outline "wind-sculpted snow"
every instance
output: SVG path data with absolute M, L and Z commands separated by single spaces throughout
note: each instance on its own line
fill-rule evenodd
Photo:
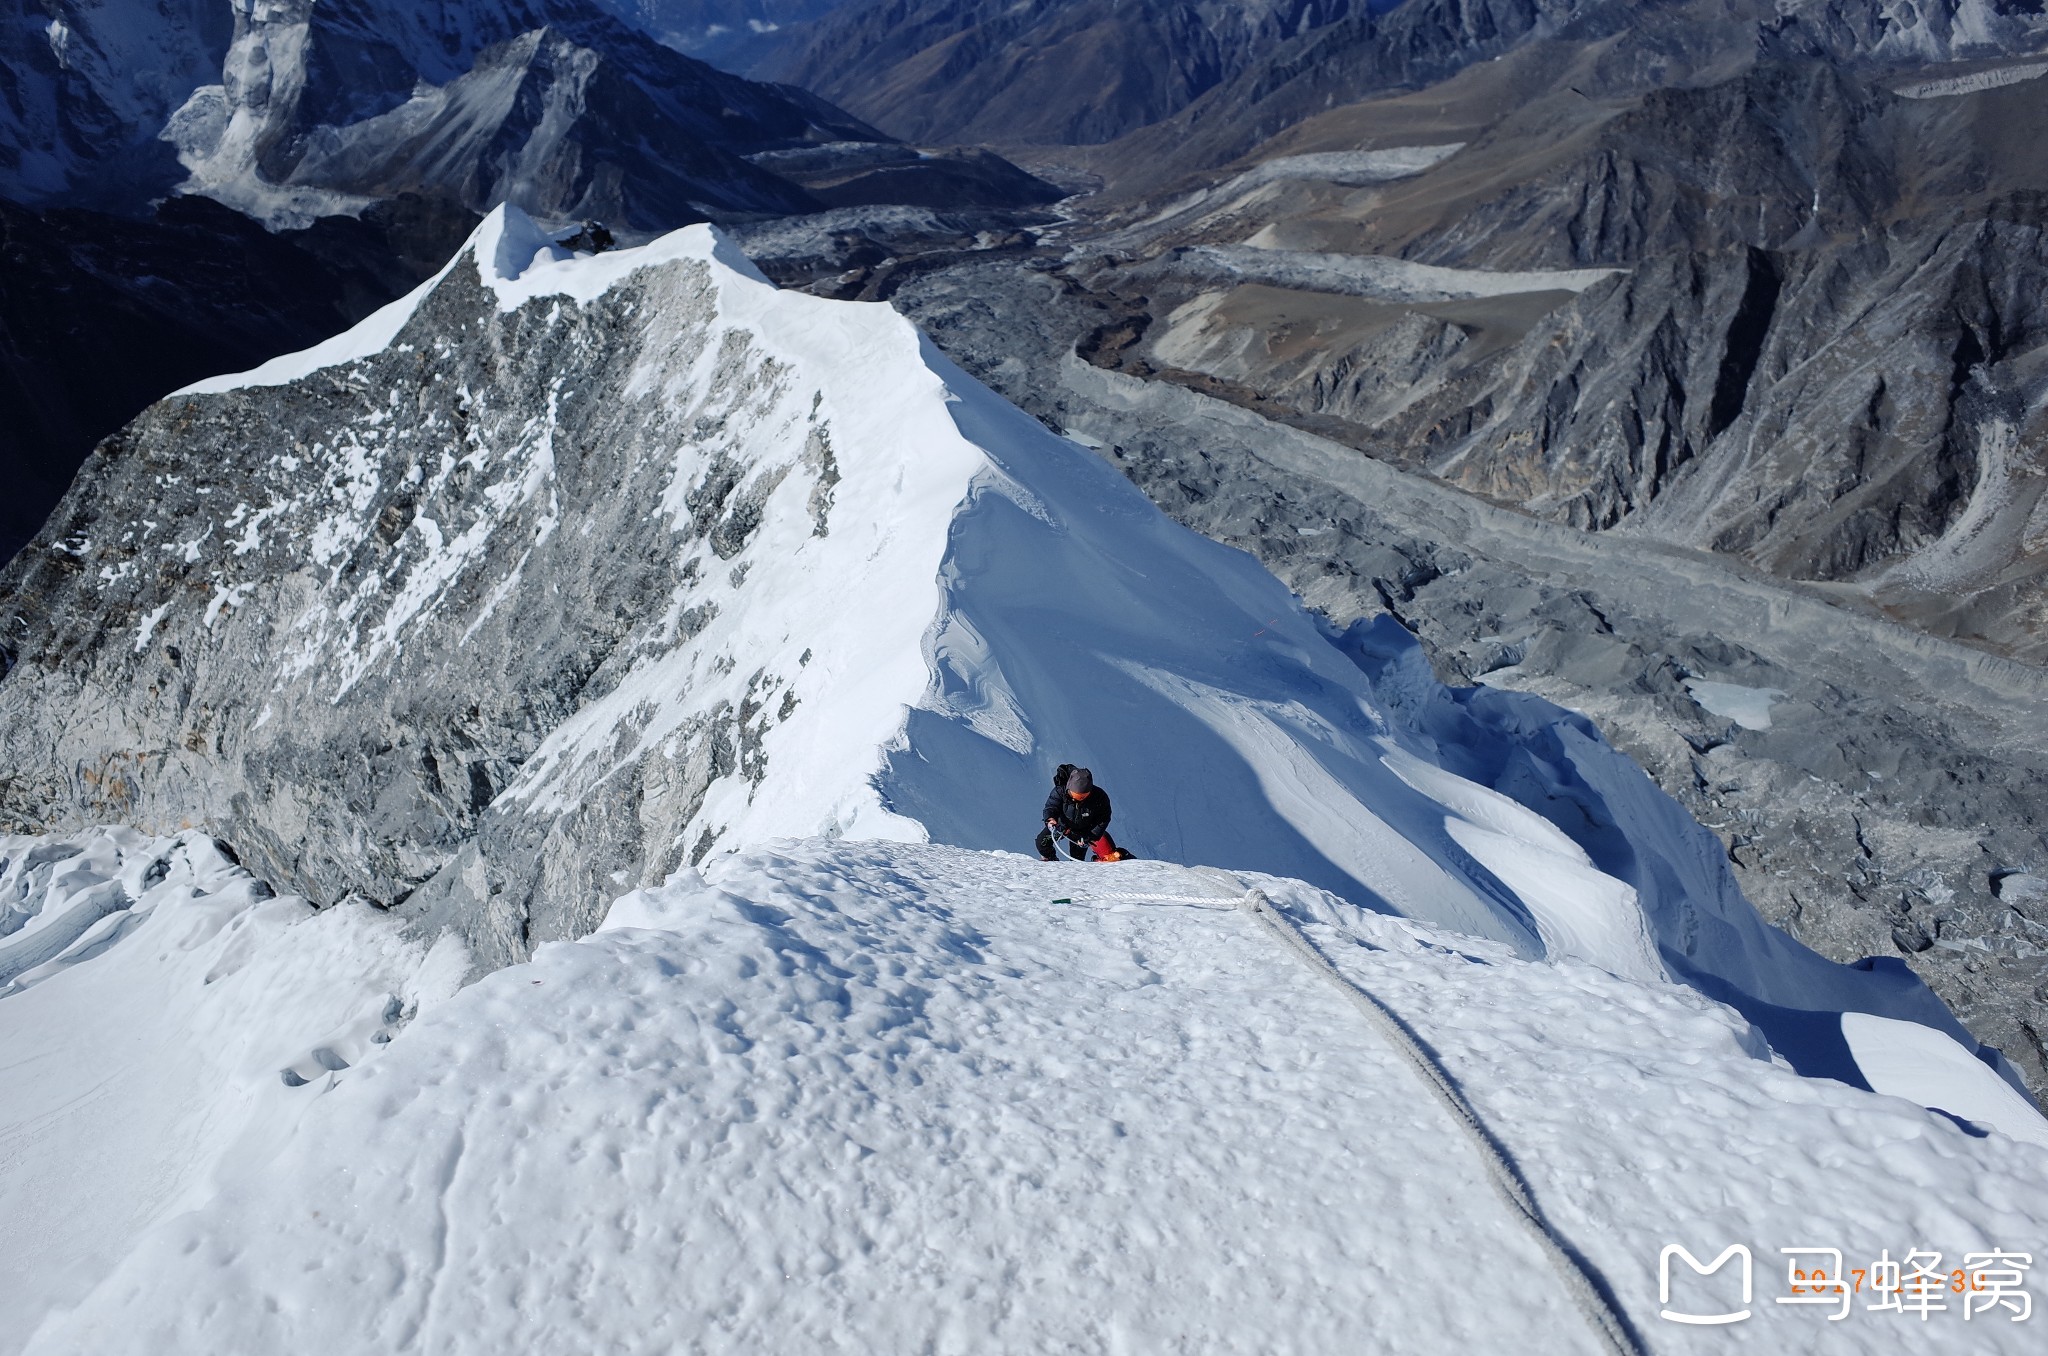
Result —
M 1803 1070 L 1856 1079 L 1835 1015 L 1849 1009 L 1964 1033 L 1908 975 L 1830 965 L 1761 924 L 1730 878 L 1718 843 L 1578 719 L 1538 702 L 1468 720 L 1392 718 L 1381 683 L 1411 711 L 1448 699 L 1409 662 L 1342 646 L 1255 560 L 1175 526 L 1105 462 L 1033 421 L 952 366 L 890 310 L 775 291 L 708 228 L 691 228 L 636 251 L 572 258 L 515 212 L 497 213 L 438 280 L 331 344 L 171 399 L 106 448 L 42 541 L 5 579 L 18 664 L 1 686 L 7 812 L 37 826 L 119 817 L 150 825 L 211 823 L 267 873 L 323 901 L 360 893 L 464 938 L 486 970 L 595 927 L 607 899 L 685 866 L 779 837 L 922 839 L 985 849 L 1028 843 L 1053 764 L 1087 762 L 1118 801 L 1117 836 L 1143 856 L 1298 878 L 1362 905 L 1649 982 L 1673 973 L 1747 1010 Z
M 1961 1267 L 1965 1252 L 2028 1249 L 2048 1219 L 2048 1147 L 1966 1132 L 1910 1103 L 1791 1075 L 1732 1013 L 1679 986 L 1521 960 L 1508 948 L 1360 910 L 1300 883 L 1139 863 L 1117 870 L 933 846 L 806 842 L 726 855 L 613 903 L 605 927 L 427 1006 L 372 1059 L 271 1097 L 299 1097 L 296 1127 L 219 1170 L 216 1190 L 109 1246 L 76 1295 L 3 1331 L 33 1353 L 642 1351 L 922 1351 L 1601 1352 L 1593 1330 L 1487 1182 L 1482 1161 L 1392 1042 L 1232 901 L 1255 885 L 1351 980 L 1406 1024 L 1463 1092 L 1552 1220 L 1655 1350 L 1878 1355 L 1949 1348 L 2028 1353 L 2036 1330 L 2004 1310 L 1903 1315 L 1785 1305 L 1785 1247 L 1839 1247 L 1854 1266 L 1922 1247 Z M 1658 1311 L 1709 1311 L 1710 1290 L 1658 1295 L 1657 1257 L 1674 1240 L 1704 1258 L 1738 1241 L 1755 1253 L 1753 1316 L 1698 1341 Z M 97 967 L 177 968 L 140 934 L 69 975 L 84 998 Z M 274 980 L 291 956 L 272 946 L 243 965 L 244 985 Z M 196 983 L 164 995 L 172 1025 L 212 1000 Z M 166 929 L 208 906 L 157 906 Z M 117 1081 L 102 1105 L 124 1111 L 132 1091 Z M 56 1204 L 79 1191 L 77 1177 L 53 1177 Z
M 151 1225 L 208 1200 L 222 1182 L 271 1157 L 338 1071 L 376 1059 L 421 1008 L 453 992 L 468 963 L 451 936 L 435 951 L 361 904 L 314 912 L 302 898 L 280 896 L 236 865 L 202 832 L 156 838 L 117 828 L 54 838 L 0 837 L 0 1256 L 0 1353 L 18 1351 L 46 1312 L 79 1301 Z

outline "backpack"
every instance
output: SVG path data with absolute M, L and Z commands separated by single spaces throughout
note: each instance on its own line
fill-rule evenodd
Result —
M 1063 763 L 1058 766 L 1053 775 L 1053 786 L 1056 791 L 1064 792 L 1068 778 L 1075 769 L 1075 765 L 1068 763 Z

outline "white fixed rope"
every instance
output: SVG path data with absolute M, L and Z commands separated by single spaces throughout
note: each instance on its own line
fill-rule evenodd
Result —
M 1489 1182 L 1514 1215 L 1521 1220 L 1560 1276 L 1569 1294 L 1611 1356 L 1647 1356 L 1644 1344 L 1591 1264 L 1565 1239 L 1540 1208 L 1529 1185 L 1503 1146 L 1443 1067 L 1390 1007 L 1338 970 L 1305 933 L 1258 888 L 1237 894 L 1196 896 L 1148 892 L 1085 892 L 1053 901 L 1152 902 L 1244 911 L 1314 972 L 1333 985 L 1407 1063 L 1456 1122 L 1481 1159 Z M 1221 871 L 1203 870 L 1220 885 L 1230 878 Z

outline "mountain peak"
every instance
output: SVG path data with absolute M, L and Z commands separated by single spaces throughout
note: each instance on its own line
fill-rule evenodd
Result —
M 462 937 L 486 969 L 589 930 L 616 889 L 771 838 L 885 838 L 993 849 L 1027 844 L 1052 765 L 1083 760 L 1117 791 L 1119 836 L 1144 856 L 1301 878 L 1343 899 L 1648 981 L 1672 972 L 1734 1004 L 1790 1049 L 1846 1008 L 1963 1031 L 1910 975 L 1833 966 L 1762 925 L 1731 880 L 1720 845 L 1579 718 L 1512 693 L 1451 697 L 1398 629 L 1335 637 L 1254 560 L 1175 526 L 1104 460 L 1024 415 L 962 372 L 889 308 L 776 291 L 710 226 L 689 227 L 640 248 L 577 256 L 507 206 L 494 212 L 438 277 L 332 342 L 167 399 L 103 452 L 37 544 L 3 576 L 18 664 L 0 691 L 9 757 L 29 772 L 4 789 L 19 820 L 216 821 L 268 875 L 324 900 L 360 893 Z M 79 688 L 156 691 L 140 712 L 144 747 L 203 749 L 207 757 L 66 787 L 59 766 L 125 766 L 131 742 L 66 714 Z M 375 838 L 321 806 L 371 795 Z

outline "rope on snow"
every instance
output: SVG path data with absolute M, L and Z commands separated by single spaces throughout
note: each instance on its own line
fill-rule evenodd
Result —
M 1271 903 L 1264 892 L 1253 887 L 1238 904 L 1313 970 L 1335 985 L 1419 1075 L 1476 1147 L 1495 1191 L 1528 1228 L 1565 1283 L 1566 1290 L 1590 1322 L 1605 1347 L 1616 1356 L 1645 1356 L 1645 1347 L 1597 1270 L 1558 1230 L 1538 1206 L 1529 1185 L 1505 1149 L 1443 1067 L 1393 1009 L 1339 971 L 1295 923 Z
M 1073 896 L 1054 898 L 1051 902 L 1057 904 L 1072 904 L 1079 901 L 1172 903 L 1203 907 L 1215 911 L 1230 911 L 1237 907 L 1233 897 L 1174 895 L 1152 892 L 1095 892 L 1091 891 Z
M 1524 1223 L 1565 1284 L 1565 1288 L 1612 1356 L 1646 1356 L 1646 1348 L 1597 1269 L 1568 1241 L 1541 1210 L 1527 1182 L 1501 1142 L 1462 1093 L 1448 1072 L 1397 1013 L 1338 969 L 1304 932 L 1257 887 L 1240 895 L 1173 895 L 1154 892 L 1092 892 L 1052 901 L 1073 904 L 1078 897 L 1093 901 L 1174 903 L 1220 910 L 1233 907 L 1246 912 L 1315 972 L 1333 984 L 1416 1073 L 1455 1120 L 1479 1154 L 1492 1187 L 1512 1212 Z M 1241 884 L 1215 869 L 1192 868 L 1229 885 Z

